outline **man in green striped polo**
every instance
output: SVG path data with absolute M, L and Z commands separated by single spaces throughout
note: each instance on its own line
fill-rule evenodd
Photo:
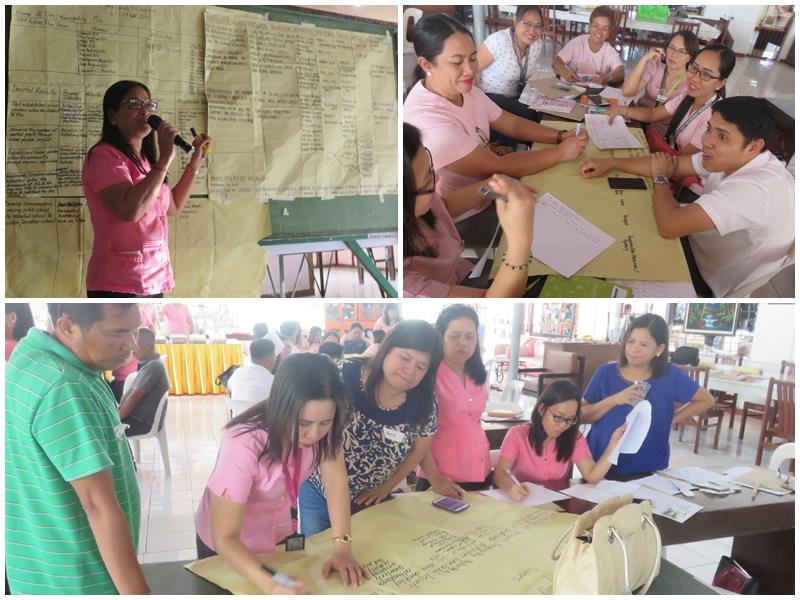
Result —
M 16 348 L 6 368 L 6 575 L 12 594 L 141 594 L 150 592 L 136 557 L 140 518 L 140 496 L 134 468 L 113 394 L 100 372 L 114 369 L 127 361 L 135 344 L 135 337 L 140 321 L 137 304 L 83 304 L 49 304 L 54 330 L 52 334 L 33 328 Z

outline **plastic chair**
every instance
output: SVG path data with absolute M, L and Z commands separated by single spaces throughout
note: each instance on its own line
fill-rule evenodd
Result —
M 168 396 L 169 392 L 166 392 L 159 402 L 150 432 L 136 436 L 129 436 L 127 440 L 133 444 L 134 456 L 137 463 L 141 463 L 140 452 L 140 440 L 157 436 L 165 472 L 169 476 L 171 473 L 169 458 L 168 445 L 166 431 L 166 421 L 159 431 L 158 426 L 161 422 L 162 416 L 167 405 Z M 135 379 L 135 375 L 133 374 L 126 378 L 123 387 L 123 397 L 128 393 L 133 386 Z
M 795 460 L 795 442 L 788 442 L 777 447 L 770 458 L 769 467 L 768 467 L 770 471 L 777 471 L 783 463 L 788 460 L 793 461 Z
M 157 438 L 160 449 L 164 470 L 167 475 L 171 475 L 166 427 L 166 422 L 164 421 L 163 426 L 159 429 L 164 412 L 166 409 L 169 392 L 166 392 L 160 400 L 154 418 L 153 424 L 150 431 L 144 434 L 129 437 L 127 440 L 133 444 L 135 459 L 137 463 L 141 463 L 140 452 L 140 440 L 153 437 Z

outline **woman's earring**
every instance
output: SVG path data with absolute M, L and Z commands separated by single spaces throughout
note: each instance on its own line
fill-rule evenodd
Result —
M 432 75 L 432 72 L 426 72 L 426 76 L 429 77 Z

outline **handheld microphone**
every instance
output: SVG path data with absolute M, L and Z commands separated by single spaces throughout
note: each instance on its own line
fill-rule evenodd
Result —
M 194 150 L 194 147 L 188 143 L 180 136 L 176 135 L 174 139 L 174 144 L 185 151 L 187 154 L 191 154 Z M 148 117 L 147 123 L 155 130 L 163 123 L 163 119 L 156 115 L 154 113 Z

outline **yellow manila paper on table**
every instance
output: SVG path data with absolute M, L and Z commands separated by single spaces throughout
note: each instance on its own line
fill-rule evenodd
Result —
M 629 158 L 647 155 L 646 144 L 642 131 L 631 128 L 630 132 L 644 144 L 644 148 L 600 150 L 590 141 L 583 155 L 576 160 L 560 163 L 542 172 L 522 178 L 523 183 L 536 189 L 538 197 L 548 192 L 614 239 L 614 243 L 576 272 L 576 276 L 584 276 L 655 281 L 690 281 L 690 276 L 679 240 L 662 238 L 659 234 L 652 209 L 652 182 L 647 177 L 648 190 L 611 190 L 606 177 L 633 177 L 626 173 L 611 171 L 603 177 L 583 180 L 579 171 L 580 165 L 589 158 Z M 529 266 L 529 275 L 557 274 L 555 270 L 534 258 Z M 506 251 L 506 238 L 503 234 L 496 255 L 501 257 Z M 490 277 L 495 277 L 501 261 L 495 260 Z M 570 253 L 569 241 L 564 240 L 563 253 Z M 560 129 L 565 124 L 550 122 L 544 124 Z M 543 144 L 536 144 L 537 149 L 548 146 Z
M 331 557 L 330 531 L 323 532 L 308 539 L 304 552 L 286 552 L 282 550 L 259 556 L 264 563 L 293 577 L 301 579 L 310 593 L 340 594 L 349 593 L 372 594 L 547 594 L 552 592 L 552 576 L 555 564 L 550 555 L 558 539 L 573 523 L 578 516 L 509 503 L 501 503 L 474 493 L 466 493 L 465 500 L 471 507 L 460 513 L 449 513 L 430 504 L 438 495 L 430 492 L 399 494 L 395 498 L 352 516 L 353 555 L 371 572 L 371 577 L 359 588 L 343 588 L 337 573 L 324 580 L 321 575 L 323 563 Z M 190 571 L 236 594 L 259 594 L 259 590 L 236 573 L 221 557 L 216 556 L 194 562 L 186 566 Z

